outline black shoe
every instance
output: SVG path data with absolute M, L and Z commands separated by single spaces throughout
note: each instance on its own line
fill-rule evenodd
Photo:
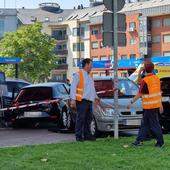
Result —
M 76 141 L 79 142 L 84 142 L 84 140 L 85 139 L 81 138 L 76 137 Z
M 131 145 L 136 146 L 142 146 L 144 144 L 140 141 L 136 141 L 131 143 L 133 144 Z
M 164 146 L 164 144 L 161 144 L 157 143 L 156 142 L 155 147 L 159 148 L 163 148 Z
M 90 137 L 85 137 L 84 140 L 91 141 L 96 141 L 96 138 L 93 136 L 88 136 Z

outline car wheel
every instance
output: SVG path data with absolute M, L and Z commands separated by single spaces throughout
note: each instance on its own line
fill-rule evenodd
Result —
M 61 119 L 62 123 L 62 127 L 65 128 L 70 129 L 71 127 L 71 118 L 70 114 L 67 110 L 63 110 L 62 113 L 62 118 Z
M 170 122 L 168 121 L 163 121 L 162 124 L 164 131 L 169 132 L 170 132 Z
M 100 133 L 97 128 L 97 126 L 94 116 L 90 125 L 90 131 L 93 136 L 98 137 Z

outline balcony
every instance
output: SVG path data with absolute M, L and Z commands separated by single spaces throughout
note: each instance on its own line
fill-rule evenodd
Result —
M 62 64 L 58 64 L 56 68 L 56 70 L 68 70 L 68 64 L 64 63 L 60 63 Z
M 68 55 L 68 50 L 61 50 L 55 49 L 54 52 L 56 55 Z
M 63 36 L 56 35 L 52 35 L 52 38 L 56 39 L 58 41 L 67 41 L 68 39 L 68 35 L 61 35 Z

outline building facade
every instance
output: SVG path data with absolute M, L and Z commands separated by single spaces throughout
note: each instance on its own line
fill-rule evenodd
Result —
M 18 26 L 17 11 L 16 9 L 0 9 L 0 38 L 2 38 L 6 32 L 12 32 L 16 31 Z

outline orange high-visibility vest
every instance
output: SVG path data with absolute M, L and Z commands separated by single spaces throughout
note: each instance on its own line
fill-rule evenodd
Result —
M 160 85 L 160 79 L 155 75 L 150 75 L 152 76 L 147 76 L 143 79 L 147 85 L 149 93 L 150 94 L 146 94 L 142 95 L 143 110 L 144 109 L 151 109 L 160 108 L 162 104 L 161 90 Z
M 79 83 L 77 87 L 76 94 L 76 100 L 78 101 L 82 101 L 83 93 L 84 85 L 84 81 L 83 70 L 80 70 L 79 73 Z M 92 76 L 92 74 L 90 73 L 91 78 Z

